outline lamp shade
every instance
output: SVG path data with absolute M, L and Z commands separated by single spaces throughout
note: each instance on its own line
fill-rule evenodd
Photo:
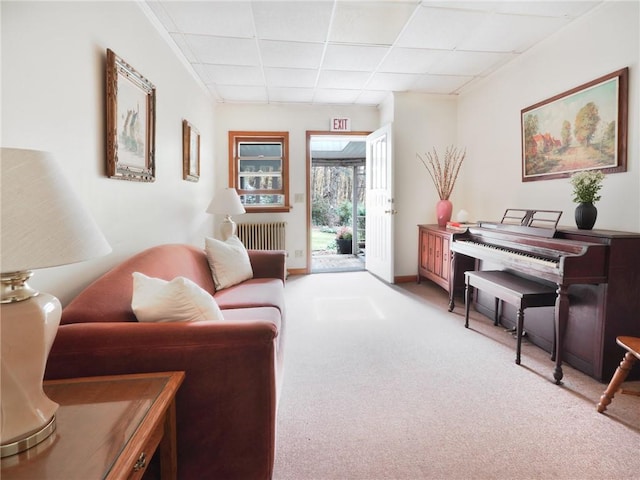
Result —
M 0 249 L 0 272 L 15 272 L 69 264 L 108 254 L 111 248 L 88 211 L 83 207 L 53 156 L 47 152 L 25 149 L 1 148 L 1 213 L 2 225 Z
M 239 196 L 234 188 L 226 188 L 224 189 L 217 190 L 213 198 L 206 211 L 212 214 L 237 215 L 246 213 L 244 206 L 242 204 Z

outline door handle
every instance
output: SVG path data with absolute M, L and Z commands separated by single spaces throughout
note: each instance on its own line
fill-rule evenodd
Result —
M 387 214 L 387 213 L 390 214 L 396 214 L 397 212 L 397 210 L 393 209 L 391 210 L 385 210 L 384 213 Z

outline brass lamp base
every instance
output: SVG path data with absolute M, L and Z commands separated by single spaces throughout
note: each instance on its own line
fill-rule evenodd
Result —
M 49 422 L 40 429 L 24 438 L 5 445 L 0 445 L 0 458 L 3 458 L 17 454 L 33 447 L 45 440 L 52 434 L 53 434 L 56 428 L 56 417 L 54 415 Z

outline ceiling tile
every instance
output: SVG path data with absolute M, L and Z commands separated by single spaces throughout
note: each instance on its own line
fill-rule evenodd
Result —
M 166 1 L 161 4 L 179 32 L 194 34 L 251 38 L 255 36 L 254 32 L 251 6 L 250 2 L 224 1 Z
M 383 73 L 382 73 L 375 73 L 367 84 L 367 88 L 375 90 L 402 91 L 406 91 L 411 89 L 416 81 L 420 76 L 416 74 Z
M 322 70 L 318 79 L 318 88 L 341 89 L 361 89 L 367 81 L 371 74 L 367 72 L 340 71 Z
M 326 50 L 324 60 L 322 65 L 323 69 L 336 70 L 363 71 L 373 71 L 380 63 L 384 56 L 390 49 L 386 47 L 372 46 L 361 46 L 345 45 L 329 44 Z
M 416 8 L 416 3 L 355 1 L 345 2 L 336 2 L 335 14 L 329 38 L 329 42 L 383 45 L 392 45 L 405 24 Z
M 424 73 L 441 58 L 445 52 L 438 50 L 394 47 L 384 59 L 378 70 L 379 72 L 396 73 Z
M 418 92 L 448 94 L 452 94 L 471 81 L 475 77 L 467 76 L 432 75 L 421 75 L 414 84 L 413 89 Z
M 246 86 L 238 86 L 225 85 L 217 87 L 218 94 L 226 101 L 237 102 L 247 102 L 264 103 L 268 102 L 267 91 L 265 87 Z
M 438 62 L 429 69 L 429 73 L 439 75 L 458 75 L 473 76 L 480 75 L 489 70 L 494 69 L 497 65 L 501 65 L 516 56 L 512 54 L 500 53 L 480 52 L 452 51 L 442 55 Z
M 270 102 L 290 103 L 311 103 L 313 99 L 314 89 L 310 88 L 268 88 Z
M 297 68 L 319 68 L 322 57 L 322 53 L 324 48 L 322 44 L 310 43 L 261 40 L 259 43 L 262 54 L 262 61 L 265 66 L 272 67 Z
M 258 38 L 272 40 L 281 40 L 303 42 L 323 42 L 327 40 L 332 11 L 333 3 L 325 1 L 309 2 L 294 2 L 290 1 L 264 2 L 253 2 L 252 6 Z
M 254 39 L 244 39 L 224 37 L 216 37 L 197 35 L 184 35 L 185 40 L 200 63 L 216 64 L 239 65 L 260 65 L 258 50 Z
M 313 98 L 314 103 L 333 104 L 344 104 L 353 103 L 361 92 L 358 90 L 332 89 L 324 89 L 318 88 Z
M 214 65 L 207 65 L 199 65 L 199 70 L 205 74 L 209 81 L 221 85 L 237 85 L 246 86 L 251 85 L 255 86 L 264 85 L 264 80 L 262 71 L 260 68 L 252 66 Z
M 493 0 L 192 0 L 140 0 L 140 7 L 155 20 L 151 22 L 167 38 L 167 31 L 176 47 L 193 67 L 192 73 L 199 76 L 218 102 L 279 102 L 378 105 L 393 91 L 414 91 L 439 94 L 456 94 L 512 60 L 538 42 L 556 33 L 576 18 L 599 5 L 604 1 Z
M 489 18 L 489 14 L 484 12 L 468 11 L 461 11 L 449 9 L 421 7 L 408 24 L 407 27 L 399 37 L 396 46 L 407 47 L 451 50 L 457 47 Z
M 570 21 L 566 18 L 493 14 L 476 30 L 459 44 L 458 48 L 462 50 L 468 50 L 502 52 L 523 52 Z
M 318 71 L 315 69 L 301 69 L 279 68 L 266 68 L 265 73 L 268 87 L 280 87 L 303 88 L 312 88 L 315 86 L 318 75 Z

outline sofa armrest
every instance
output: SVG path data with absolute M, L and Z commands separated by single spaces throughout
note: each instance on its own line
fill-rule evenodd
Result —
M 248 250 L 249 256 L 253 270 L 254 278 L 278 278 L 285 282 L 286 278 L 286 252 L 283 250 Z
M 179 478 L 271 478 L 275 444 L 276 390 L 278 383 L 275 358 L 277 327 L 270 322 L 250 322 L 200 322 L 160 324 L 128 323 L 81 323 L 60 326 L 48 360 L 45 378 L 49 379 L 169 371 L 185 371 L 185 379 L 176 397 Z

